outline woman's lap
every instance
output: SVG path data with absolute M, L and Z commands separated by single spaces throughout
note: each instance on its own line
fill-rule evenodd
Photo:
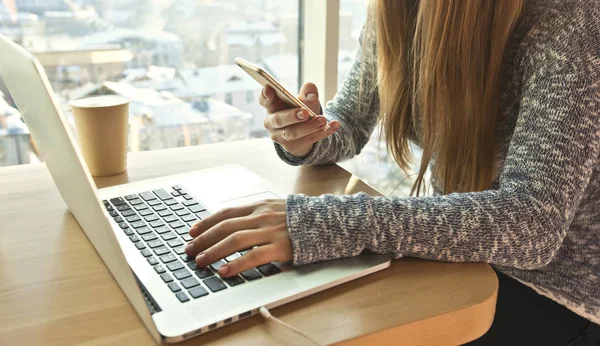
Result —
M 600 326 L 591 322 L 569 310 L 565 307 L 539 294 L 532 289 L 522 284 L 516 280 L 496 270 L 499 280 L 499 288 L 495 319 L 489 331 L 479 339 L 467 344 L 467 346 L 524 345 L 530 346 L 535 345 L 554 346 L 552 345 L 577 346 L 600 345 Z

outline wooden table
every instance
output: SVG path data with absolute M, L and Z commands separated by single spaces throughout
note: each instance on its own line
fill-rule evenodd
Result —
M 152 345 L 153 341 L 62 200 L 43 164 L 0 168 L 0 305 L 0 345 Z M 457 345 L 474 339 L 485 333 L 493 320 L 497 290 L 497 277 L 487 264 L 450 264 L 411 259 L 393 261 L 391 268 L 274 309 L 272 313 L 317 339 L 321 343 L 351 345 Z M 127 173 L 115 177 L 96 179 L 96 185 L 102 187 L 183 172 L 228 163 L 239 163 L 275 184 L 284 191 L 316 195 L 324 193 L 347 194 L 363 191 L 375 196 L 377 192 L 338 166 L 304 168 L 290 167 L 279 161 L 270 142 L 265 139 L 244 142 L 219 144 L 131 154 Z M 282 327 L 256 316 L 188 341 L 181 345 L 259 345 L 302 344 L 303 341 Z

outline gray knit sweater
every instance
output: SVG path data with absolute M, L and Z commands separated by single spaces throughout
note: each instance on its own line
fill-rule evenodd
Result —
M 501 119 L 497 128 L 501 138 L 496 175 L 490 190 L 479 192 L 404 198 L 371 197 L 363 193 L 350 196 L 325 195 L 317 197 L 290 195 L 287 200 L 287 221 L 293 247 L 293 261 L 295 265 L 357 255 L 366 249 L 399 257 L 409 256 L 450 262 L 487 262 L 590 320 L 600 323 L 600 7 L 598 0 L 531 0 L 511 40 L 511 57 L 502 98 Z M 284 151 L 281 146 L 275 145 L 278 155 L 291 165 L 318 165 L 338 162 L 360 153 L 376 124 L 379 105 L 373 73 L 367 73 L 363 83 L 370 92 L 357 93 L 362 69 L 375 70 L 374 59 L 362 59 L 360 52 L 337 97 L 324 108 L 326 118 L 339 120 L 343 126 L 338 132 L 317 144 L 308 156 L 300 159 Z

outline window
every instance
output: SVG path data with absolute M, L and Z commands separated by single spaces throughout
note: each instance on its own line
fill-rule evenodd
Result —
M 298 33 L 300 13 L 298 0 L 223 0 L 215 1 L 193 0 L 0 0 L 0 31 L 35 54 L 45 69 L 68 123 L 73 124 L 68 104 L 69 100 L 98 94 L 120 94 L 131 99 L 130 116 L 130 131 L 138 131 L 134 137 L 140 143 L 130 143 L 129 148 L 136 151 L 245 139 L 266 136 L 262 123 L 265 112 L 253 95 L 258 95 L 262 87 L 233 63 L 234 57 L 240 56 L 260 65 L 291 90 L 297 90 L 299 55 Z M 0 81 L 0 166 L 34 162 L 39 159 L 29 133 L 4 84 Z

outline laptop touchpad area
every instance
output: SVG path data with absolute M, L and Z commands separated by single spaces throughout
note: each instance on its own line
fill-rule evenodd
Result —
M 232 199 L 225 201 L 219 203 L 220 208 L 225 208 L 245 205 L 269 199 L 279 199 L 279 197 L 273 193 L 269 192 L 264 192 L 256 194 L 241 197 Z

